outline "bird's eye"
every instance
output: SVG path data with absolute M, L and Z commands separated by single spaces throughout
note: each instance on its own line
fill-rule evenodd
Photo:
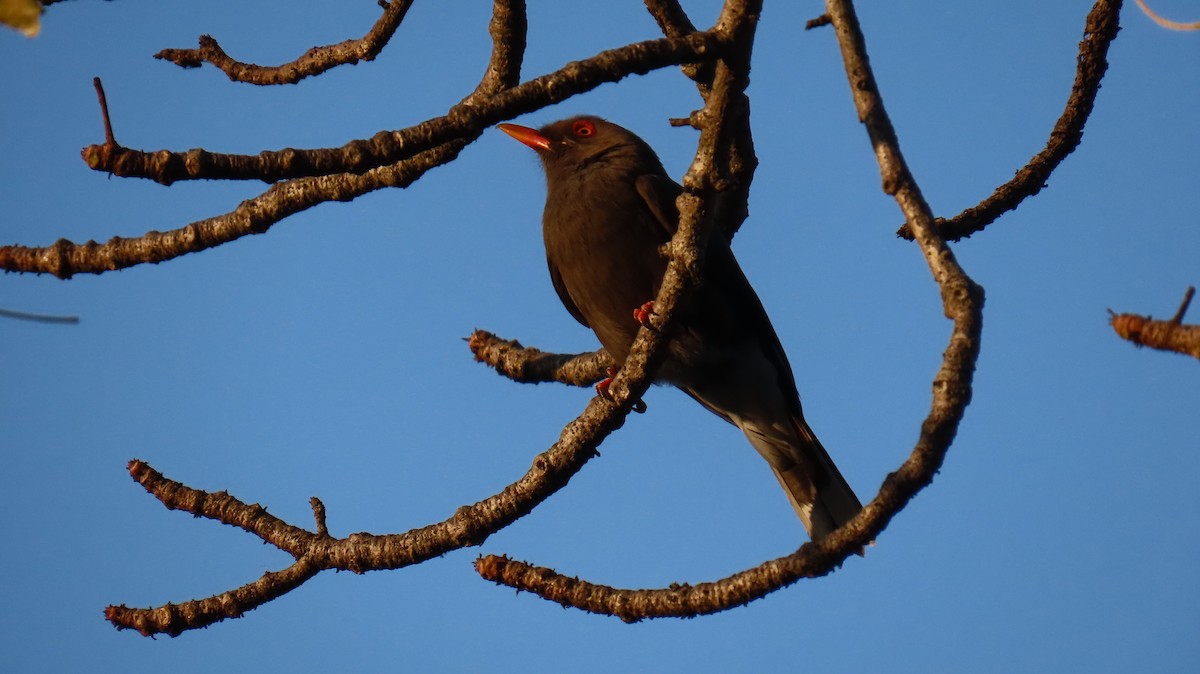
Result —
M 593 136 L 596 132 L 596 128 L 593 122 L 584 119 L 574 121 L 571 127 L 571 131 L 576 137 L 585 138 Z

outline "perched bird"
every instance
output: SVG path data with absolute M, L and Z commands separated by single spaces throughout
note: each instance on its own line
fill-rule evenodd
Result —
M 657 296 L 667 263 L 659 249 L 676 232 L 679 215 L 674 201 L 683 189 L 669 177 L 654 151 L 633 132 L 595 116 L 577 116 L 536 129 L 510 124 L 498 125 L 501 130 L 538 152 L 547 177 L 547 197 L 543 218 L 543 235 L 551 280 L 565 307 L 580 322 L 591 329 L 617 364 L 624 363 L 640 325 L 633 313 Z M 707 251 L 704 281 L 674 319 L 674 339 L 655 379 L 681 389 L 713 413 L 738 427 L 771 467 L 813 540 L 821 539 L 862 510 L 860 502 L 805 421 L 791 368 L 770 320 L 726 243 L 714 241 Z

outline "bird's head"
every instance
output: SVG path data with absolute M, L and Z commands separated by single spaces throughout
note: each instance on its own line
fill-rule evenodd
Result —
M 538 152 L 550 180 L 578 173 L 584 169 L 593 166 L 619 170 L 625 167 L 635 167 L 644 172 L 648 169 L 662 171 L 661 164 L 656 154 L 641 138 L 620 126 L 598 117 L 585 115 L 568 118 L 535 129 L 513 124 L 499 124 L 498 128 L 522 143 Z

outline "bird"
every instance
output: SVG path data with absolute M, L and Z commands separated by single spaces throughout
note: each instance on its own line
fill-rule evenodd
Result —
M 679 215 L 675 202 L 683 188 L 668 175 L 655 151 L 635 133 L 597 116 L 582 114 L 535 128 L 506 123 L 497 128 L 537 152 L 546 176 L 547 192 L 542 224 L 547 264 L 553 286 L 570 315 L 593 332 L 618 367 L 626 360 L 640 324 L 658 293 L 668 262 L 660 251 L 677 229 Z M 763 305 L 741 269 L 726 239 L 708 247 L 702 281 L 687 304 L 677 311 L 669 351 L 654 380 L 677 387 L 719 417 L 739 428 L 773 471 L 812 540 L 819 541 L 860 512 L 862 504 L 804 418 L 791 366 Z

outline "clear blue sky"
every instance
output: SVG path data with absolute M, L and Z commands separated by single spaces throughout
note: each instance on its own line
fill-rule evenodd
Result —
M 513 384 L 473 361 L 462 339 L 478 326 L 550 351 L 591 350 L 595 339 L 561 308 L 544 269 L 539 227 L 544 185 L 533 153 L 494 130 L 413 187 L 312 209 L 259 236 L 160 265 L 71 280 L 4 275 L 0 307 L 82 317 L 78 327 L 0 321 L 0 538 L 0 654 L 11 671 L 508 671 L 1164 671 L 1193 671 L 1200 658 L 1200 388 L 1194 359 L 1130 347 L 1107 327 L 1106 308 L 1171 315 L 1188 284 L 1200 284 L 1200 36 L 1156 28 L 1130 2 L 1084 142 L 1037 197 L 955 249 L 989 295 L 975 397 L 941 475 L 890 527 L 865 558 L 721 616 L 626 625 L 482 582 L 471 567 L 477 553 L 503 553 L 617 587 L 651 587 L 716 579 L 794 550 L 804 533 L 767 468 L 737 432 L 670 388 L 650 391 L 648 415 L 632 418 L 563 492 L 483 545 L 397 572 L 325 575 L 245 617 L 173 639 L 118 633 L 101 618 L 107 603 L 147 606 L 213 595 L 288 565 L 291 558 L 240 531 L 164 509 L 124 473 L 134 456 L 193 487 L 229 492 L 302 526 L 310 526 L 309 496 L 323 498 L 334 534 L 398 532 L 441 519 L 514 481 L 588 402 L 588 390 Z M 37 40 L 1 32 L 0 240 L 40 245 L 166 230 L 230 209 L 265 186 L 200 182 L 166 187 L 88 171 L 77 151 L 103 138 L 91 77 L 104 78 L 118 140 L 132 147 L 254 152 L 267 148 L 333 146 L 440 114 L 474 86 L 488 55 L 488 2 L 419 3 L 379 59 L 280 89 L 233 84 L 212 67 L 188 72 L 149 57 L 210 32 L 235 56 L 265 64 L 287 60 L 311 46 L 361 35 L 379 13 L 373 2 L 118 2 L 54 5 Z M 913 447 L 949 327 L 918 249 L 892 236 L 902 217 L 880 189 L 876 165 L 853 110 L 832 33 L 799 29 L 823 9 L 819 2 L 769 2 L 762 17 L 750 91 L 759 160 L 749 220 L 734 243 L 790 354 L 810 422 L 865 501 Z M 871 58 L 910 163 L 936 213 L 950 216 L 980 200 L 1042 147 L 1069 91 L 1088 1 L 861 4 Z M 582 111 L 603 115 L 644 135 L 678 177 L 693 153 L 695 133 L 665 124 L 699 105 L 691 84 L 673 69 L 619 83 L 517 121 L 535 125 Z M 531 1 L 527 79 L 612 46 L 659 35 L 640 3 L 572 3 Z M 1197 19 L 1194 2 L 1155 0 L 1164 15 Z M 686 2 L 697 24 L 710 24 L 717 2 Z

